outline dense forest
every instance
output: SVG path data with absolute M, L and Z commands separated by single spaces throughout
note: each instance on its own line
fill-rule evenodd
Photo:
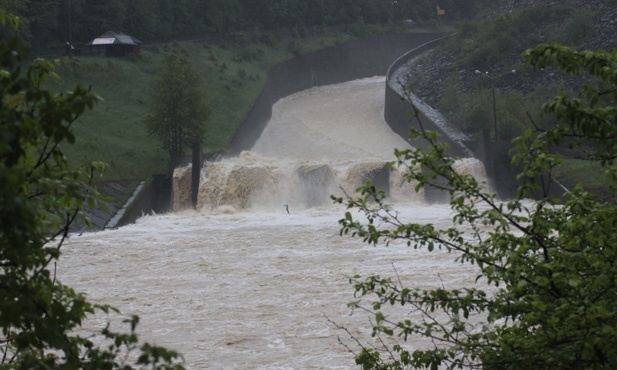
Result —
M 178 38 L 207 34 L 222 34 L 250 30 L 269 30 L 281 28 L 299 28 L 336 25 L 363 22 L 369 24 L 385 23 L 395 21 L 410 21 L 422 25 L 445 21 L 451 22 L 470 17 L 477 11 L 492 2 L 487 0 L 469 1 L 445 0 L 325 0 L 108 0 L 0 0 L 0 6 L 21 17 L 26 21 L 19 37 L 38 52 L 61 46 L 70 41 L 77 45 L 84 43 L 107 31 L 118 31 L 127 33 L 145 42 Z

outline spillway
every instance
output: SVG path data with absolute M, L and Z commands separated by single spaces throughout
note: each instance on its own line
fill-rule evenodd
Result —
M 388 190 L 405 220 L 450 226 L 450 210 L 446 205 L 426 205 L 421 197 L 400 181 L 400 173 L 383 166 L 393 159 L 393 149 L 409 145 L 390 130 L 383 120 L 384 77 L 377 77 L 308 90 L 281 100 L 273 107 L 273 118 L 253 148 L 238 157 L 205 164 L 201 180 L 198 211 L 186 210 L 169 214 L 144 216 L 134 224 L 115 230 L 72 236 L 64 247 L 57 274 L 62 282 L 86 293 L 92 301 L 112 304 L 126 313 L 142 316 L 138 331 L 143 339 L 181 351 L 189 369 L 354 369 L 353 356 L 338 340 L 354 345 L 332 322 L 348 328 L 352 334 L 362 339 L 370 339 L 369 316 L 357 312 L 352 315 L 346 304 L 355 298 L 347 277 L 359 273 L 392 276 L 396 273 L 403 281 L 426 287 L 473 283 L 475 275 L 469 267 L 453 262 L 454 256 L 444 252 L 429 253 L 399 245 L 373 247 L 339 234 L 338 220 L 343 217 L 345 209 L 332 204 L 328 195 L 349 192 L 368 179 L 376 181 Z M 85 331 L 101 329 L 110 317 L 97 316 L 86 322 Z M 411 341 L 406 346 L 422 345 Z

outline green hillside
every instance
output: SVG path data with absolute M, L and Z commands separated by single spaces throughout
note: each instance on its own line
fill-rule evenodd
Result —
M 62 66 L 57 70 L 60 80 L 52 82 L 52 89 L 67 90 L 76 84 L 90 86 L 103 99 L 98 105 L 76 122 L 73 128 L 77 138 L 76 143 L 63 147 L 67 157 L 75 165 L 85 165 L 94 160 L 101 160 L 112 166 L 102 180 L 133 180 L 144 179 L 155 173 L 162 173 L 167 170 L 168 156 L 145 131 L 144 121 L 148 111 L 149 88 L 157 73 L 164 56 L 168 54 L 182 55 L 190 60 L 195 70 L 200 72 L 207 100 L 212 112 L 208 122 L 208 133 L 204 148 L 206 152 L 215 152 L 223 148 L 232 136 L 264 84 L 267 71 L 275 64 L 297 54 L 314 50 L 349 40 L 353 36 L 338 33 L 315 37 L 294 38 L 276 41 L 269 35 L 263 35 L 255 42 L 239 37 L 227 43 L 211 44 L 203 42 L 180 42 L 144 47 L 140 57 L 124 58 L 76 58 L 64 60 Z

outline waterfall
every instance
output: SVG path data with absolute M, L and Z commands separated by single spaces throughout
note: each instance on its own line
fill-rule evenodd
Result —
M 224 208 L 229 210 L 252 209 L 278 209 L 285 203 L 296 210 L 331 205 L 330 195 L 352 194 L 369 179 L 379 190 L 385 191 L 393 202 L 423 202 L 423 195 L 414 191 L 414 185 L 403 181 L 403 170 L 386 165 L 394 159 L 394 148 L 403 149 L 410 148 L 409 144 L 388 127 L 383 118 L 384 77 L 375 77 L 342 84 L 314 88 L 283 98 L 273 106 L 272 118 L 253 148 L 237 157 L 205 163 L 199 190 L 198 208 L 207 211 L 215 211 Z M 481 162 L 472 158 L 466 158 L 457 162 L 456 168 L 458 172 L 471 174 L 485 182 L 486 176 Z M 190 190 L 185 189 L 190 171 L 179 169 L 175 179 L 174 194 L 184 194 L 184 198 L 176 200 L 186 207 Z M 177 209 L 183 207 L 176 203 Z

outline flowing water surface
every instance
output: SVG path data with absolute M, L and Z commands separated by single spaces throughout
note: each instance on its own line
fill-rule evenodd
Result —
M 475 272 L 469 267 L 453 262 L 455 256 L 441 251 L 430 253 L 400 245 L 373 247 L 339 233 L 338 221 L 346 210 L 331 204 L 327 194 L 350 190 L 367 177 L 383 175 L 383 163 L 393 159 L 393 147 L 404 148 L 408 144 L 390 130 L 383 120 L 384 78 L 373 78 L 309 90 L 286 98 L 275 105 L 272 120 L 253 149 L 238 157 L 206 165 L 200 192 L 200 210 L 142 217 L 135 224 L 116 229 L 70 237 L 58 266 L 58 279 L 87 294 L 92 301 L 112 304 L 127 314 L 138 314 L 142 318 L 138 330 L 144 340 L 176 349 L 183 354 L 189 369 L 355 369 L 353 356 L 339 341 L 355 346 L 345 332 L 331 323 L 346 327 L 357 338 L 370 339 L 369 315 L 357 311 L 352 315 L 346 304 L 355 298 L 348 277 L 357 273 L 396 276 L 407 283 L 421 286 L 460 285 L 474 282 Z M 449 226 L 450 210 L 447 206 L 423 204 L 420 196 L 401 186 L 396 174 L 389 174 L 390 189 L 404 220 Z M 93 331 L 105 326 L 108 317 L 97 316 L 85 325 Z M 411 340 L 407 346 L 421 345 Z

